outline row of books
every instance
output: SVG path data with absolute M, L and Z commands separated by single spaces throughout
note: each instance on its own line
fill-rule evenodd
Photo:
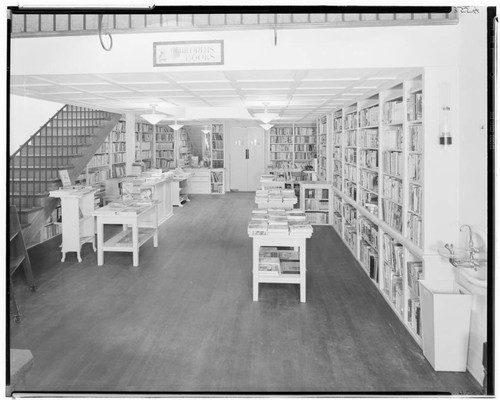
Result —
M 382 199 L 382 212 L 383 220 L 396 230 L 402 233 L 402 206 L 388 199 Z
M 224 168 L 224 161 L 222 160 L 212 160 L 212 168 Z
M 224 130 L 224 125 L 222 124 L 213 124 L 211 127 L 212 134 L 222 134 Z
M 293 150 L 293 146 L 290 144 L 271 144 L 270 147 L 271 152 L 292 152 Z
M 403 185 L 401 180 L 387 175 L 383 175 L 382 186 L 382 195 L 386 198 L 390 199 L 397 203 L 402 204 L 403 200 Z
M 389 149 L 398 150 L 402 150 L 403 146 L 403 132 L 402 127 L 391 127 L 391 129 L 384 130 L 382 138 L 383 142 L 385 148 Z
M 359 137 L 358 142 L 360 147 L 369 148 L 378 148 L 379 140 L 379 138 L 378 129 L 363 129 L 359 131 Z
M 402 176 L 403 166 L 403 153 L 398 151 L 384 151 L 383 154 L 382 164 L 384 172 L 394 175 L 398 176 Z
M 117 125 L 115 125 L 113 132 L 118 132 L 123 131 L 123 133 L 126 129 L 126 121 L 121 120 L 121 121 L 118 122 Z
M 347 164 L 344 164 L 343 172 L 344 176 L 344 178 L 353 181 L 357 181 L 357 170 L 356 166 Z
M 410 181 L 417 182 L 421 182 L 422 174 L 422 156 L 419 154 L 409 154 L 408 159 L 408 177 Z
M 377 126 L 379 122 L 379 106 L 377 105 L 372 107 L 360 110 L 359 113 L 359 119 L 360 127 L 373 126 Z
M 419 185 L 415 185 L 410 183 L 409 186 L 409 196 L 408 200 L 409 210 L 420 215 L 422 214 L 422 187 Z
M 214 183 L 222 183 L 223 181 L 223 172 L 221 171 L 211 171 L 211 182 Z
M 109 153 L 109 142 L 105 141 L 107 142 L 103 142 L 96 152 L 96 154 L 101 153 Z
M 351 163 L 352 164 L 356 164 L 356 158 L 357 152 L 355 148 L 346 148 L 345 151 L 344 158 L 345 162 Z
M 334 130 L 335 132 L 339 132 L 342 131 L 342 117 L 340 116 L 335 118 L 334 119 Z
M 212 159 L 216 159 L 221 160 L 224 158 L 224 152 L 219 150 L 212 150 Z
M 278 276 L 282 274 L 300 274 L 300 255 L 298 251 L 294 251 L 293 248 L 286 248 L 286 249 L 275 247 L 265 246 L 261 246 L 259 250 L 259 274 L 263 275 Z
M 124 153 L 112 153 L 112 162 L 115 163 L 125 163 L 126 159 L 126 154 Z
M 359 194 L 359 202 L 367 209 L 373 214 L 378 216 L 378 197 L 377 193 L 370 191 L 366 190 L 363 188 L 361 188 Z
M 350 226 L 356 227 L 357 216 L 357 212 L 356 208 L 351 205 L 347 203 L 343 203 L 342 209 L 342 213 L 343 217 L 347 224 L 352 225 Z
M 335 132 L 333 135 L 333 146 L 341 146 L 342 144 L 342 134 L 339 132 Z
M 403 280 L 401 275 L 390 269 L 386 268 L 385 274 L 384 285 L 384 289 L 389 299 L 394 305 L 399 315 L 403 316 Z
M 412 213 L 408 213 L 407 218 L 408 216 L 407 225 L 407 237 L 412 241 L 418 246 L 421 247 L 422 243 L 422 218 L 417 215 Z
M 388 234 L 384 233 L 383 237 L 382 250 L 383 259 L 390 269 L 401 275 L 403 274 L 404 260 L 404 249 L 401 243 L 398 242 L 394 239 Z
M 224 146 L 224 144 L 223 140 L 212 140 L 212 149 L 221 150 L 223 150 Z
M 419 282 L 417 282 L 423 278 L 423 267 L 421 261 L 407 261 L 407 282 L 410 293 L 412 298 L 416 298 L 420 297 L 420 289 Z
M 313 136 L 315 139 L 316 129 L 313 127 L 296 127 L 295 130 L 295 135 L 298 136 Z
M 109 154 L 95 154 L 88 163 L 87 166 L 89 168 L 93 168 L 98 167 L 105 166 L 109 165 Z
M 278 152 L 271 152 L 270 157 L 270 158 L 272 161 L 281 160 L 285 160 L 289 161 L 293 160 L 293 155 L 292 153 Z
M 172 142 L 157 142 L 156 145 L 156 150 L 173 150 L 174 148 L 174 143 Z
M 338 212 L 334 212 L 333 215 L 332 220 L 334 228 L 338 231 L 336 232 L 341 232 L 342 228 L 342 217 L 340 213 Z
M 357 252 L 357 235 L 356 228 L 351 226 L 346 226 L 344 230 L 344 238 L 348 247 L 352 250 L 355 255 Z
M 412 125 L 409 127 L 408 140 L 409 151 L 417 152 L 421 152 L 423 143 L 422 144 L 423 129 L 422 125 Z
M 156 157 L 159 158 L 164 158 L 172 160 L 174 159 L 174 154 L 173 150 L 157 150 L 156 153 Z
M 293 128 L 289 127 L 273 127 L 272 129 L 271 127 L 270 134 L 272 136 L 293 136 Z
M 314 199 L 304 199 L 304 203 L 305 211 L 328 211 L 329 207 L 329 202 L 328 200 Z
M 344 129 L 348 130 L 351 129 L 356 129 L 358 126 L 358 116 L 357 112 L 353 112 L 351 113 L 346 115 L 344 119 Z
M 252 211 L 252 217 L 248 225 L 248 231 L 249 235 L 266 235 L 272 233 L 281 233 L 287 235 L 292 235 L 296 233 L 312 233 L 312 227 L 306 220 L 306 215 L 303 211 L 290 209 L 285 211 L 285 208 L 272 208 L 270 209 L 258 209 Z
M 328 200 L 329 198 L 329 189 L 325 189 L 323 188 L 319 189 L 307 188 L 308 189 L 304 189 L 304 197 L 307 199 L 313 199 Z
M 362 187 L 371 191 L 376 192 L 378 191 L 378 173 L 377 173 L 373 171 L 364 169 L 360 169 L 360 171 L 359 178 L 360 176 L 359 182 Z
M 157 143 L 160 142 L 174 142 L 174 133 L 156 133 L 156 139 Z
M 335 175 L 332 177 L 332 181 L 333 187 L 334 187 L 340 190 L 342 190 L 342 179 L 341 175 Z
M 125 165 L 114 165 L 112 168 L 112 177 L 114 178 L 121 177 L 126 175 L 126 170 Z
M 125 142 L 126 140 L 124 131 L 117 131 L 115 130 L 111 132 L 111 141 L 114 142 Z
M 140 132 L 147 133 L 152 132 L 153 128 L 153 126 L 149 124 L 146 123 L 136 122 L 135 126 L 135 130 L 136 132 Z
M 312 151 L 314 152 L 296 152 L 295 155 L 295 161 L 301 161 L 299 162 L 309 161 L 312 159 L 316 158 L 316 152 Z
M 124 142 L 115 142 L 111 144 L 112 152 L 125 152 L 126 150 L 126 143 Z
M 402 100 L 398 100 L 391 101 L 389 102 L 385 102 L 383 106 L 383 119 L 384 123 L 388 124 L 401 123 L 403 119 L 403 104 Z
M 340 147 L 335 147 L 332 152 L 333 158 L 335 163 L 336 160 L 341 160 L 342 158 L 342 148 Z
M 417 297 L 408 299 L 408 322 L 412 330 L 420 336 L 422 335 L 421 311 L 420 299 Z
M 167 159 L 157 159 L 156 162 L 158 168 L 165 169 L 171 169 L 174 165 L 173 160 Z
M 293 144 L 293 137 L 291 136 L 273 136 L 271 135 L 269 139 L 271 144 Z
M 344 180 L 344 187 L 343 189 L 345 194 L 351 198 L 351 199 L 356 200 L 357 196 L 357 186 L 355 182 Z
M 357 136 L 356 131 L 345 131 L 344 134 L 346 139 L 345 143 L 347 147 L 348 146 L 355 147 L 357 144 Z
M 418 93 L 413 93 L 408 96 L 407 101 L 407 117 L 408 121 L 422 120 L 422 114 L 423 96 L 421 92 L 416 92 Z
M 359 230 L 361 238 L 365 241 L 371 246 L 378 251 L 379 246 L 378 245 L 378 226 L 373 223 L 365 217 L 360 217 L 358 221 L 359 226 Z
M 218 182 L 220 183 L 211 183 L 211 193 L 223 193 L 223 186 L 222 182 Z
M 333 160 L 333 174 L 336 174 L 341 175 L 342 173 L 342 162 L 339 160 Z
M 360 159 L 360 166 L 366 168 L 377 169 L 378 167 L 378 151 L 376 150 L 367 149 L 363 149 L 359 151 Z
M 62 226 L 59 224 L 51 223 L 42 227 L 40 231 L 40 241 L 44 241 L 62 233 Z
M 378 275 L 379 271 L 378 264 L 379 263 L 378 258 L 378 254 L 376 250 L 370 244 L 363 240 L 362 240 L 360 244 L 360 260 L 362 265 L 368 273 L 371 279 L 378 283 Z
M 306 221 L 311 224 L 317 224 L 315 225 L 322 224 L 327 224 L 329 223 L 328 214 L 327 212 L 310 212 L 312 211 L 306 209 Z

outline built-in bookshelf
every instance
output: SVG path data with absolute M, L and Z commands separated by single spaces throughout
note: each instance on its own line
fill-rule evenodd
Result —
M 224 168 L 224 124 L 212 124 L 211 129 L 211 168 L 218 169 Z
M 211 180 L 210 178 L 211 184 L 211 193 L 219 194 L 223 194 L 225 193 L 224 184 L 224 170 L 222 169 L 212 169 L 211 171 L 210 169 Z
M 300 194 L 301 209 L 305 212 L 306 216 L 307 222 L 313 225 L 328 225 L 332 224 L 332 199 L 331 182 L 321 181 L 301 183 L 301 196 Z
M 142 162 L 146 168 L 151 168 L 154 158 L 153 154 L 154 148 L 154 126 L 147 123 L 141 122 L 136 122 L 135 126 L 136 140 L 136 149 L 135 158 L 136 162 Z
M 269 159 L 270 167 L 274 169 L 283 169 L 291 167 L 293 165 L 294 155 L 293 127 L 272 127 L 269 135 L 270 149 L 270 157 Z
M 190 160 L 191 154 L 189 134 L 187 128 L 183 127 L 176 132 L 177 136 L 177 147 L 178 151 L 177 156 L 177 167 L 185 168 L 190 166 Z
M 326 115 L 318 119 L 318 145 L 317 143 L 318 176 L 319 180 L 324 181 L 328 181 L 328 153 L 330 148 L 328 140 L 329 137 L 328 132 L 329 127 L 328 124 L 328 116 Z
M 172 128 L 166 125 L 156 125 L 155 142 L 155 154 L 156 168 L 161 168 L 159 169 L 166 170 L 171 169 L 175 167 L 175 134 Z
M 111 178 L 116 178 L 121 177 L 126 175 L 125 167 L 126 163 L 126 123 L 124 120 L 120 120 L 114 128 L 110 134 L 110 151 L 111 173 Z
M 420 297 L 418 279 L 442 277 L 446 268 L 439 257 L 425 255 L 432 254 L 430 236 L 435 249 L 437 239 L 435 231 L 443 231 L 438 218 L 425 227 L 423 223 L 426 204 L 435 204 L 430 198 L 442 190 L 443 182 L 434 177 L 436 171 L 428 170 L 425 176 L 424 157 L 429 153 L 437 160 L 447 156 L 438 142 L 424 143 L 424 128 L 426 124 L 424 112 L 427 108 L 424 90 L 435 94 L 438 89 L 428 80 L 424 86 L 422 75 L 417 74 L 412 78 L 398 83 L 373 95 L 334 112 L 332 116 L 332 214 L 331 223 L 358 261 L 360 265 L 416 340 L 421 346 Z M 425 193 L 424 175 L 432 184 L 434 193 Z M 427 264 L 437 267 L 427 276 Z M 447 79 L 446 74 L 436 73 L 442 79 Z M 437 100 L 431 100 L 435 106 Z
M 316 159 L 317 155 L 317 136 L 315 127 L 308 127 L 294 126 L 294 162 L 295 166 L 303 169 L 307 166 L 313 166 L 314 159 Z

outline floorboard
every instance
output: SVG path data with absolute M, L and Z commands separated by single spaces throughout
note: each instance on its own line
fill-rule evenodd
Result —
M 103 266 L 97 267 L 97 256 L 88 244 L 83 246 L 82 263 L 78 263 L 74 253 L 69 253 L 64 263 L 60 262 L 59 237 L 34 248 L 30 253 L 38 289 L 34 294 L 27 289 L 21 273 L 14 275 L 13 286 L 23 317 L 21 324 L 10 323 L 10 347 L 32 350 L 35 364 L 22 390 L 33 392 L 77 392 L 244 393 L 360 393 L 423 394 L 427 393 L 480 394 L 481 388 L 469 373 L 436 373 L 424 357 L 420 349 L 331 227 L 315 227 L 313 237 L 307 241 L 307 303 L 299 303 L 299 285 L 260 284 L 259 302 L 252 302 L 252 243 L 245 230 L 254 204 L 252 193 L 230 193 L 226 195 L 197 195 L 183 207 L 174 209 L 174 215 L 160 227 L 159 248 L 153 248 L 152 240 L 141 247 L 139 267 L 132 267 L 132 255 L 128 253 L 105 253 Z M 110 226 L 105 233 L 110 235 L 114 228 Z

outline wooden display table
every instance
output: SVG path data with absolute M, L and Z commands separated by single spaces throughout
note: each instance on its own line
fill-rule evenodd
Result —
M 77 252 L 78 263 L 82 261 L 80 254 L 81 246 L 85 243 L 91 242 L 95 252 L 95 230 L 94 219 L 91 214 L 94 210 L 94 194 L 97 189 L 82 187 L 73 187 L 69 188 L 62 188 L 49 193 L 50 197 L 61 198 L 62 228 L 62 243 L 61 247 L 62 257 L 64 263 L 67 252 Z
M 98 266 L 104 265 L 104 251 L 133 252 L 133 267 L 139 266 L 139 248 L 152 237 L 154 242 L 154 247 L 158 247 L 158 201 L 151 202 L 113 202 L 102 208 L 95 210 L 93 214 L 96 218 L 97 227 L 98 255 Z M 124 230 L 111 238 L 104 242 L 104 224 L 123 224 Z

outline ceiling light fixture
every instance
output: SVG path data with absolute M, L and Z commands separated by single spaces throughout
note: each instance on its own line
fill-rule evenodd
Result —
M 276 113 L 268 113 L 267 110 L 267 105 L 270 103 L 263 103 L 264 107 L 265 107 L 264 112 L 265 113 L 257 113 L 253 116 L 260 120 L 265 124 L 269 124 L 272 120 L 278 117 L 278 114 Z
M 152 113 L 148 114 L 142 114 L 141 117 L 151 124 L 155 125 L 162 120 L 166 118 L 166 115 L 159 113 L 158 115 L 155 111 L 156 106 L 157 105 L 153 104 L 151 105 L 152 109 Z
M 168 126 L 172 128 L 175 131 L 177 131 L 185 125 L 179 124 L 177 124 L 177 119 L 175 119 L 175 123 L 173 124 L 169 124 Z
M 264 124 L 260 124 L 261 127 L 266 131 L 267 131 L 273 127 L 274 126 L 273 124 L 265 123 Z

